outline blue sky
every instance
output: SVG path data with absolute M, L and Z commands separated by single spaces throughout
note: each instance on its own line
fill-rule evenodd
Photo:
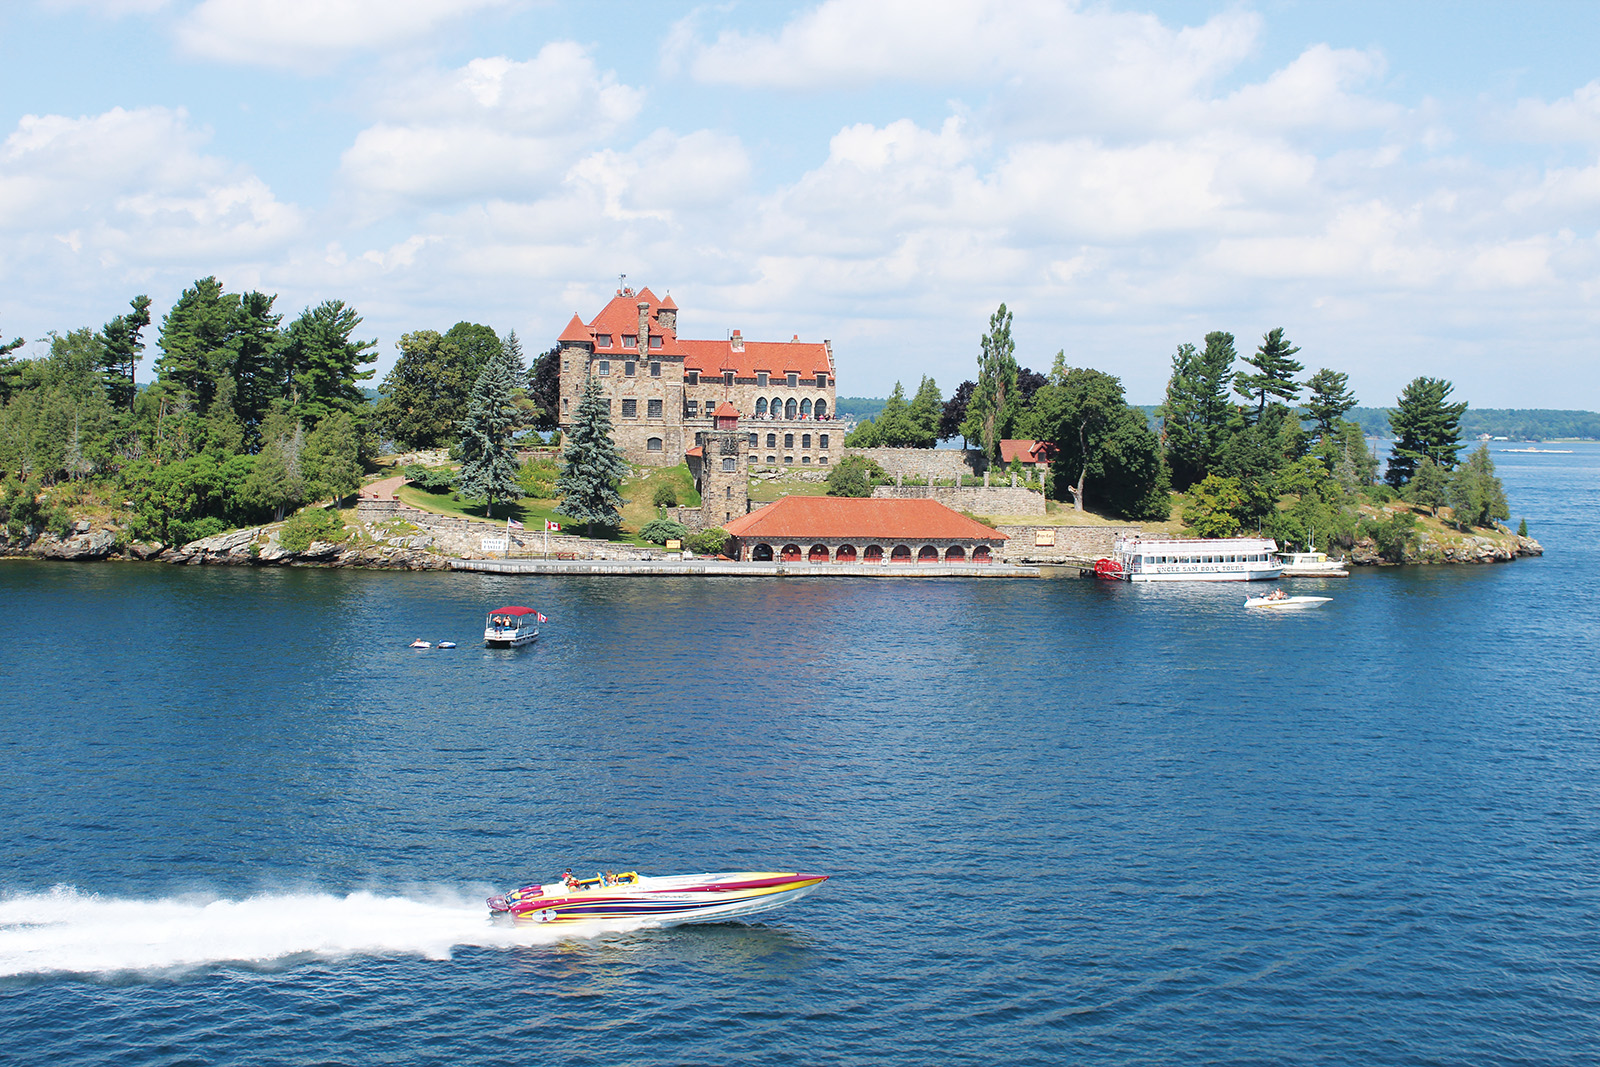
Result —
M 275 293 L 287 315 L 331 297 L 356 306 L 387 370 L 400 334 L 468 319 L 519 332 L 529 353 L 545 349 L 573 312 L 591 317 L 626 273 L 629 284 L 672 292 L 686 336 L 832 339 L 844 394 L 877 395 L 931 373 L 947 393 L 974 372 L 979 337 L 1000 301 L 1012 308 L 1021 362 L 1045 370 L 1056 354 L 1121 376 L 1134 402 L 1159 401 L 1176 345 L 1224 328 L 1249 352 L 1268 328 L 1283 326 L 1307 365 L 1346 371 L 1363 403 L 1386 404 L 1417 374 L 1448 377 L 1475 407 L 1600 407 L 1595 341 L 1600 282 L 1600 25 L 1590 4 L 1199 2 L 1081 4 L 1044 0 L 878 0 L 872 3 L 536 3 L 529 0 L 14 0 L 0 8 L 0 334 L 30 338 L 107 321 L 143 292 L 163 311 L 198 276 Z

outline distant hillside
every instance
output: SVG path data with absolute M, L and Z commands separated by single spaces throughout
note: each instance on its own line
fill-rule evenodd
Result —
M 1538 409 L 1480 409 L 1468 407 L 1461 421 L 1462 438 L 1467 441 L 1483 434 L 1517 440 L 1600 439 L 1600 413 L 1572 410 Z M 1359 424 L 1367 436 L 1387 437 L 1390 432 L 1388 419 L 1391 408 L 1355 407 L 1347 414 L 1346 418 Z M 1135 405 L 1147 414 L 1153 428 L 1157 426 L 1156 405 Z
M 837 415 L 858 421 L 876 417 L 886 405 L 887 398 L 846 397 L 837 397 L 835 406 Z

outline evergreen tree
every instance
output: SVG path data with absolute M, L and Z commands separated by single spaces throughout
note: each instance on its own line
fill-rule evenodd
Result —
M 515 499 L 519 494 L 517 456 L 512 437 L 520 420 L 515 401 L 519 383 L 524 373 L 520 359 L 511 348 L 497 344 L 498 352 L 489 358 L 474 383 L 466 415 L 459 426 L 462 461 L 458 481 L 461 493 L 468 497 L 487 501 L 486 514 L 491 518 L 495 499 Z
M 306 435 L 304 448 L 300 456 L 308 498 L 341 500 L 359 490 L 361 480 L 360 443 L 358 429 L 354 420 L 348 413 L 338 412 L 322 420 Z
M 307 488 L 301 465 L 304 437 L 302 425 L 294 420 L 286 404 L 279 403 L 269 413 L 262 430 L 262 448 L 256 457 L 254 466 L 243 487 L 242 495 L 248 506 L 261 511 L 272 511 L 274 520 L 281 520 L 286 512 L 306 500 Z
M 1231 406 L 1228 395 L 1234 376 L 1232 366 L 1236 356 L 1233 335 L 1218 330 L 1206 335 L 1204 353 L 1191 344 L 1180 345 L 1174 357 L 1165 400 L 1158 410 L 1173 486 L 1181 490 L 1203 479 L 1214 467 L 1227 437 Z
M 1346 412 L 1357 404 L 1357 399 L 1348 389 L 1348 376 L 1323 367 L 1307 381 L 1309 395 L 1303 407 L 1303 416 L 1316 422 L 1318 436 L 1329 437 L 1334 435 Z
M 913 432 L 913 446 L 921 448 L 933 448 L 937 443 L 943 406 L 941 391 L 933 377 L 923 376 L 917 392 L 911 401 L 908 412 Z
M 612 428 L 608 401 L 603 397 L 597 380 L 590 376 L 586 381 L 576 414 L 564 439 L 562 456 L 563 468 L 555 487 L 562 497 L 560 512 L 592 529 L 593 525 L 617 526 L 620 522 L 621 498 L 618 487 L 628 468 L 611 437 Z
M 1456 463 L 1460 435 L 1459 422 L 1467 407 L 1466 402 L 1446 403 L 1454 384 L 1445 380 L 1419 376 L 1406 386 L 1388 419 L 1395 439 L 1384 480 L 1397 489 L 1403 487 L 1412 477 L 1418 463 L 1426 457 L 1445 469 L 1453 469 Z
M 1243 360 L 1246 364 L 1257 369 L 1255 373 L 1240 372 L 1235 378 L 1235 390 L 1240 396 L 1257 399 L 1257 419 L 1264 414 L 1269 397 L 1276 397 L 1286 402 L 1293 402 L 1298 396 L 1300 387 L 1292 379 L 1303 370 L 1303 364 L 1291 358 L 1301 350 L 1289 344 L 1283 337 L 1283 327 L 1269 330 L 1255 354 Z
M 897 381 L 891 394 L 878 416 L 872 420 L 874 447 L 915 447 L 917 438 L 917 428 L 914 423 L 911 410 L 905 398 L 902 382 Z
M 131 413 L 136 392 L 135 371 L 144 348 L 142 332 L 151 322 L 149 296 L 141 295 L 130 300 L 130 311 L 106 323 L 99 335 L 104 346 L 103 375 L 108 397 L 114 409 Z
M 259 436 L 261 425 L 272 403 L 288 397 L 287 382 L 280 378 L 278 349 L 283 339 L 279 326 L 283 315 L 272 313 L 275 296 L 252 290 L 241 297 L 235 316 L 230 344 L 233 350 L 232 372 L 235 388 L 233 407 L 248 439 L 253 442 Z
M 990 320 L 989 330 L 981 339 L 979 374 L 961 429 L 962 437 L 979 442 L 991 463 L 998 463 L 1000 454 L 999 441 L 1009 436 L 1019 408 L 1017 393 L 1019 368 L 1014 354 L 1015 346 L 1011 336 L 1012 315 L 1003 302 Z
M 230 375 L 235 354 L 231 343 L 240 297 L 224 292 L 222 285 L 213 275 L 197 281 L 193 287 L 185 290 L 163 320 L 158 342 L 163 354 L 154 366 L 159 380 L 167 393 L 182 393 L 197 414 L 203 415 L 209 410 L 220 377 Z
M 342 410 L 352 415 L 358 424 L 362 421 L 367 403 L 365 394 L 358 383 L 370 379 L 376 371 L 357 368 L 375 362 L 375 341 L 354 341 L 351 336 L 362 320 L 355 310 L 339 300 L 328 300 L 314 308 L 308 308 L 288 327 L 281 348 L 280 374 L 289 391 L 289 398 L 298 419 L 314 427 L 320 420 Z
M 1431 459 L 1423 458 L 1416 466 L 1411 480 L 1405 489 L 1405 497 L 1416 505 L 1430 508 L 1430 514 L 1437 516 L 1439 507 L 1449 504 L 1449 476 L 1445 470 Z
M 1486 444 L 1482 445 L 1468 456 L 1451 478 L 1448 487 L 1448 495 L 1458 526 L 1492 527 L 1496 520 L 1509 519 L 1509 509 L 1502 482 L 1495 475 L 1495 469 Z

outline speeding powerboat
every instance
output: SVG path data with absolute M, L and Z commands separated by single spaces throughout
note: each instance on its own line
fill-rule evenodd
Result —
M 1286 596 L 1280 590 L 1265 596 L 1247 598 L 1244 603 L 1245 608 L 1258 609 L 1292 610 L 1318 607 L 1332 600 L 1328 597 L 1300 595 L 1294 596 Z
M 602 873 L 591 879 L 564 878 L 551 884 L 528 884 L 504 896 L 490 897 L 487 902 L 492 913 L 508 916 L 518 925 L 640 919 L 664 926 L 739 920 L 804 898 L 829 877 L 825 875 L 777 872 L 733 872 L 645 877 L 633 871 L 618 874 Z

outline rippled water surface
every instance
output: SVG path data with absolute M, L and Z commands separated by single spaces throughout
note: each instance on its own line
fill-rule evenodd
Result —
M 0 562 L 0 1061 L 20 1063 L 924 1063 L 1013 1062 L 1581 1063 L 1600 1045 L 1600 622 L 1600 448 L 1577 445 L 1575 455 L 1495 455 L 1513 501 L 1548 555 L 1499 567 L 1403 569 L 1293 586 L 1336 598 L 1316 613 L 1247 616 L 1239 587 L 1148 588 L 1069 581 L 561 579 Z M 659 873 L 756 868 L 832 873 L 814 897 L 753 923 L 561 936 L 488 925 L 483 895 L 569 866 Z M 474 647 L 484 612 L 505 602 L 537 606 L 552 618 L 537 646 L 509 653 Z M 455 651 L 410 652 L 417 637 L 460 641 Z

